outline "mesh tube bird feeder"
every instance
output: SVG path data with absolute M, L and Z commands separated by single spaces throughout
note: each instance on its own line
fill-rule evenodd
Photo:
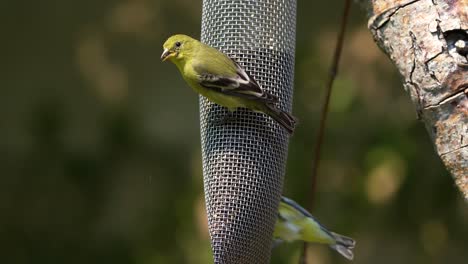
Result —
M 200 101 L 201 133 L 205 197 L 207 208 L 210 237 L 215 263 L 268 263 L 270 259 L 273 230 L 277 215 L 277 208 L 281 194 L 288 146 L 288 133 L 269 116 L 244 109 L 239 109 L 231 114 L 224 108 L 212 103 L 201 96 Z M 237 61 L 260 85 L 264 89 L 279 97 L 279 108 L 291 112 L 292 106 L 295 42 L 296 10 L 296 0 L 203 0 L 203 7 L 201 40 L 205 43 L 219 49 Z M 217 122 L 228 116 L 229 120 L 225 122 Z

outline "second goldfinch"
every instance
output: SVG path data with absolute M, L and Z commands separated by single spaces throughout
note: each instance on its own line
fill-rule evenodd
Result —
M 326 244 L 346 258 L 352 260 L 354 257 L 352 250 L 355 245 L 355 241 L 351 238 L 337 234 L 328 230 L 323 226 L 307 211 L 295 202 L 292 200 L 282 196 L 278 211 L 278 218 L 275 225 L 274 234 L 275 239 L 289 242 L 296 241 L 302 241 L 316 243 Z
M 204 96 L 214 103 L 224 106 L 233 111 L 239 107 L 245 107 L 257 112 L 262 112 L 268 115 L 274 119 L 290 133 L 292 133 L 296 123 L 296 119 L 288 113 L 276 107 L 278 100 L 276 96 L 262 89 L 256 81 L 242 68 L 232 59 L 220 51 L 188 36 L 179 34 L 170 37 L 163 45 L 164 50 L 161 56 L 162 61 L 169 60 L 176 65 L 185 80 L 195 91 Z

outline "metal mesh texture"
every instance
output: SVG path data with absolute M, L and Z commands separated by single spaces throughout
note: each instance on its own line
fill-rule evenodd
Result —
M 289 135 L 284 129 L 268 116 L 245 109 L 239 109 L 231 114 L 227 122 L 218 122 L 228 114 L 228 110 L 200 97 L 201 134 L 205 197 L 207 206 L 210 236 L 215 263 L 268 263 L 270 258 L 273 230 L 277 215 L 276 211 L 281 193 L 287 153 Z M 296 15 L 296 0 L 203 0 L 202 41 L 228 54 L 244 67 L 262 87 L 280 98 L 279 107 L 290 112 L 292 107 Z

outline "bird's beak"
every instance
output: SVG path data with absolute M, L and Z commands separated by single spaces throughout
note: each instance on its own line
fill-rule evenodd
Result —
M 174 53 L 167 49 L 164 49 L 164 50 L 161 56 L 162 61 L 164 61 L 168 59 L 170 57 L 174 55 Z

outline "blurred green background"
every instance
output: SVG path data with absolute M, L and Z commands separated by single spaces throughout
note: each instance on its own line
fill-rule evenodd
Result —
M 160 61 L 162 42 L 173 33 L 185 33 L 200 38 L 201 0 L 20 1 L 6 1 L 0 3 L 1 24 L 0 169 L 0 259 L 1 263 L 142 263 L 212 263 L 203 197 L 198 106 L 198 98 L 185 84 L 174 66 Z M 403 89 L 397 71 L 374 43 L 366 27 L 365 11 L 355 5 L 344 48 L 340 73 L 333 93 L 318 187 L 314 215 L 334 231 L 354 237 L 358 241 L 354 263 L 462 263 L 468 259 L 468 209 L 436 154 L 422 123 L 416 120 L 416 113 Z M 290 143 L 284 193 L 304 205 L 307 197 L 312 150 L 317 127 L 324 83 L 342 10 L 343 1 L 299 1 L 298 14 L 294 113 L 302 121 Z M 294 243 L 277 247 L 272 254 L 272 263 L 296 263 L 302 244 Z M 312 246 L 309 255 L 313 264 L 347 263 L 345 259 L 323 246 Z

